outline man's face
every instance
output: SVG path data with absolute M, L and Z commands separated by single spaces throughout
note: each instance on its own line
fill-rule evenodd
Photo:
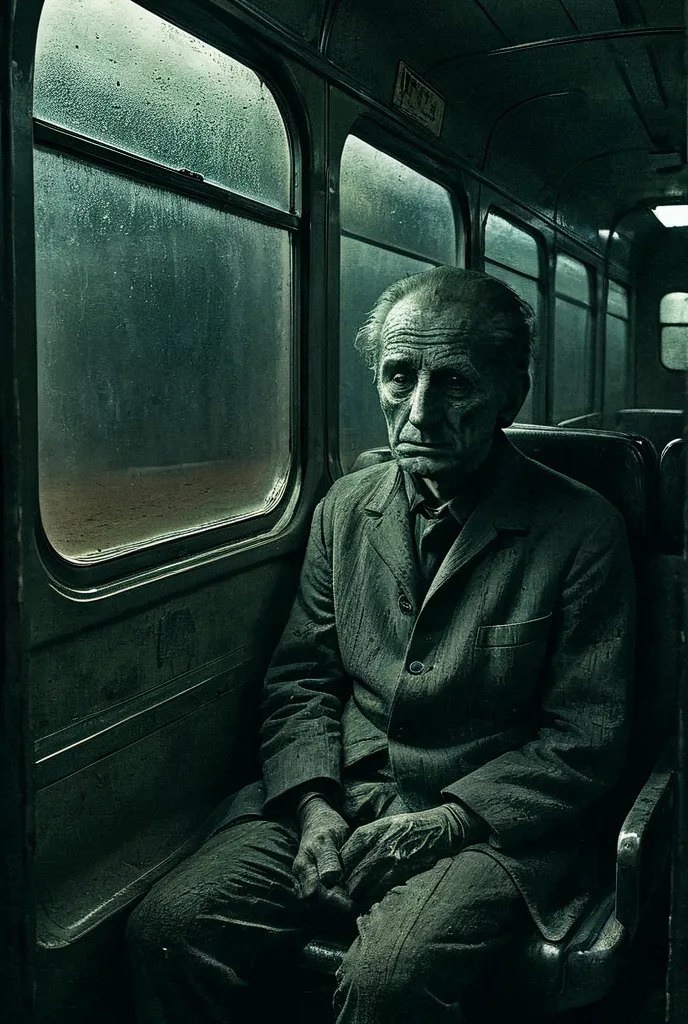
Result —
M 457 304 L 428 312 L 419 296 L 411 295 L 397 303 L 389 313 L 382 329 L 378 375 L 378 394 L 387 423 L 390 446 L 394 457 L 403 469 L 430 480 L 461 479 L 475 470 L 488 454 L 498 422 L 503 416 L 508 422 L 516 414 L 527 394 L 527 382 L 517 376 L 508 385 L 481 354 L 481 311 Z

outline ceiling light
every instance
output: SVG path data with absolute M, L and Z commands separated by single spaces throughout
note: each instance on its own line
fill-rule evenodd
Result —
M 665 206 L 657 206 L 651 210 L 665 227 L 681 227 L 688 226 L 688 205 L 669 205 Z
M 610 232 L 609 229 L 598 229 L 598 235 L 601 240 L 605 241 L 609 239 Z M 614 231 L 612 235 L 612 240 L 619 240 L 620 236 L 618 232 Z

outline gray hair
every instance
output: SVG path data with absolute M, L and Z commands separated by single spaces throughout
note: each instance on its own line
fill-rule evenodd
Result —
M 397 303 L 408 296 L 417 295 L 427 309 L 438 310 L 453 305 L 461 305 L 471 310 L 480 310 L 480 331 L 475 343 L 481 345 L 501 367 L 506 363 L 514 371 L 527 373 L 533 348 L 534 322 L 534 310 L 512 288 L 495 278 L 481 272 L 448 266 L 440 266 L 399 280 L 386 289 L 376 302 L 362 327 L 358 331 L 354 345 L 376 377 L 378 369 L 382 330 L 388 315 Z M 468 328 L 471 318 L 461 317 L 456 321 L 459 334 Z

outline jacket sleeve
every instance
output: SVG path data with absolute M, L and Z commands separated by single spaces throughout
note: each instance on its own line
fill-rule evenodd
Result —
M 296 598 L 290 616 L 267 673 L 263 693 L 263 719 L 260 754 L 266 790 L 266 805 L 291 790 L 316 780 L 328 780 L 339 784 L 341 757 L 341 717 L 343 706 L 351 691 L 352 683 L 342 667 L 335 624 L 331 560 L 327 550 L 324 533 L 324 501 L 316 507 Z
M 551 645 L 540 690 L 539 727 L 536 737 L 519 749 L 504 753 L 444 789 L 445 796 L 457 798 L 485 820 L 492 832 L 491 843 L 499 848 L 539 838 L 550 831 L 571 828 L 576 818 L 605 793 L 617 779 L 624 761 L 630 725 L 630 705 L 634 660 L 634 578 L 623 524 L 619 516 L 607 514 L 582 542 L 561 587 L 553 624 Z

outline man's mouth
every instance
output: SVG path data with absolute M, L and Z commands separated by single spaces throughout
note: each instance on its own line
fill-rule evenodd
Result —
M 447 451 L 447 445 L 442 443 L 401 441 L 395 446 L 398 454 L 418 454 L 422 453 L 431 454 L 439 454 Z

